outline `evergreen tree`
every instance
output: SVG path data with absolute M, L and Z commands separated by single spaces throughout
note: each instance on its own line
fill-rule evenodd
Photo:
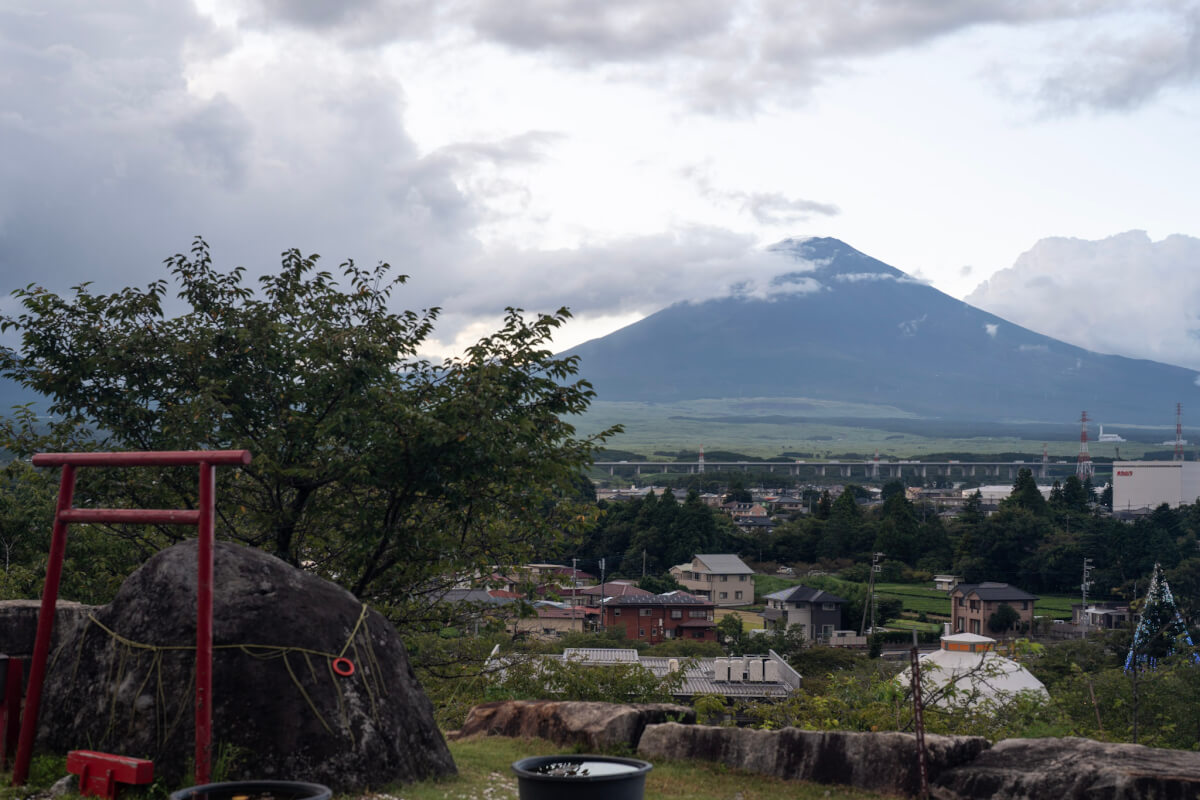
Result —
M 1001 507 L 1012 507 L 1025 509 L 1037 515 L 1044 515 L 1047 510 L 1047 503 L 1038 486 L 1030 468 L 1020 468 L 1014 482 L 1012 494 L 1001 502 Z

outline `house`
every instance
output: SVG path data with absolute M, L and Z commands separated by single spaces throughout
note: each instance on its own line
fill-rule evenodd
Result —
M 847 600 L 824 591 L 800 585 L 769 594 L 764 597 L 766 605 L 761 614 L 768 629 L 786 629 L 798 624 L 807 639 L 829 640 L 836 630 L 841 629 L 842 610 Z
M 745 517 L 768 517 L 768 509 L 763 505 L 756 502 L 729 502 L 721 505 L 721 509 L 725 511 L 728 515 L 734 518 Z
M 637 650 L 605 648 L 566 648 L 562 654 L 534 656 L 539 659 L 581 663 L 597 668 L 633 664 L 643 667 L 659 678 L 678 672 L 683 672 L 683 679 L 674 696 L 679 700 L 687 702 L 697 695 L 718 695 L 730 700 L 777 700 L 785 698 L 802 686 L 801 676 L 780 656 L 770 649 L 766 655 L 749 655 L 738 658 L 678 658 L 641 656 Z M 509 658 L 494 651 L 487 664 L 490 671 L 503 670 Z
M 1123 603 L 1104 601 L 1090 603 L 1086 608 L 1081 604 L 1072 604 L 1072 621 L 1074 625 L 1100 629 L 1113 629 L 1128 626 L 1132 619 L 1128 602 Z
M 573 605 L 581 605 L 590 608 L 597 608 L 606 603 L 612 601 L 605 598 L 618 598 L 630 596 L 645 597 L 653 597 L 654 593 L 637 587 L 632 581 L 624 580 L 608 581 L 601 584 L 575 590 L 569 593 L 564 593 L 564 598 L 568 599 Z
M 687 592 L 710 601 L 721 607 L 748 605 L 754 602 L 754 571 L 735 555 L 727 554 L 700 554 L 694 556 L 690 563 L 677 565 L 670 568 L 670 573 Z
M 1034 605 L 1038 597 L 1006 583 L 983 582 L 978 584 L 958 583 L 950 593 L 951 615 L 955 632 L 979 634 L 988 629 L 988 621 L 1001 605 L 1007 604 L 1017 612 L 1020 620 L 1017 627 L 1032 629 Z
M 535 616 L 521 617 L 515 620 L 514 625 L 517 632 L 522 632 L 535 639 L 551 639 L 560 638 L 563 634 L 571 632 L 581 632 L 592 629 L 594 620 L 600 615 L 598 610 L 567 606 L 560 604 L 539 602 L 535 604 Z
M 626 638 L 654 644 L 673 639 L 717 641 L 714 617 L 715 607 L 712 602 L 681 591 L 674 591 L 648 597 L 636 595 L 609 598 L 603 606 L 603 624 L 605 628 L 623 630 Z
M 946 592 L 950 592 L 954 587 L 962 581 L 962 577 L 949 574 L 939 574 L 934 576 L 933 581 L 934 585 L 934 589 Z

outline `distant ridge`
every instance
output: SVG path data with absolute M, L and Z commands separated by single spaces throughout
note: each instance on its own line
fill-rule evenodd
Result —
M 791 272 L 784 261 L 767 298 L 733 296 L 701 302 L 675 304 L 631 325 L 567 351 L 581 359 L 581 374 L 593 383 L 602 401 L 676 402 L 695 399 L 803 397 L 844 402 L 883 404 L 926 417 L 966 420 L 1055 421 L 1077 419 L 1081 410 L 1114 423 L 1162 425 L 1178 401 L 1187 405 L 1198 394 L 1197 373 L 1177 366 L 1092 352 L 1037 333 L 955 299 L 833 238 L 782 241 L 770 249 L 796 263 Z

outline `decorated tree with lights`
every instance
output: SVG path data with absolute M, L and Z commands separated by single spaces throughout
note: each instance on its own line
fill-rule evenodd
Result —
M 1160 565 L 1156 563 L 1144 601 L 1140 618 L 1125 665 L 1125 670 L 1130 671 L 1136 667 L 1153 669 L 1161 659 L 1173 655 L 1183 648 L 1195 648 L 1190 635 L 1175 602 L 1169 586 L 1163 575 Z M 1194 662 L 1200 663 L 1200 656 L 1193 651 L 1191 657 Z

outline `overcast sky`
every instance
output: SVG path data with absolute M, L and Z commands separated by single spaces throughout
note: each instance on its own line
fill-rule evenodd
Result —
M 600 335 L 674 301 L 706 297 L 789 268 L 764 248 L 788 236 L 834 236 L 941 289 L 1040 330 L 1098 349 L 1200 366 L 1200 241 L 1200 11 L 1200 0 L 961 0 L 677 0 L 344 0 L 6 1 L 0 3 L 0 274 L 4 291 L 36 280 L 59 290 L 85 279 L 110 289 L 159 277 L 162 259 L 204 234 L 219 265 L 264 272 L 290 247 L 367 265 L 386 259 L 413 277 L 401 297 L 404 306 L 445 308 L 433 353 L 490 331 L 505 305 L 576 313 L 561 345 Z

